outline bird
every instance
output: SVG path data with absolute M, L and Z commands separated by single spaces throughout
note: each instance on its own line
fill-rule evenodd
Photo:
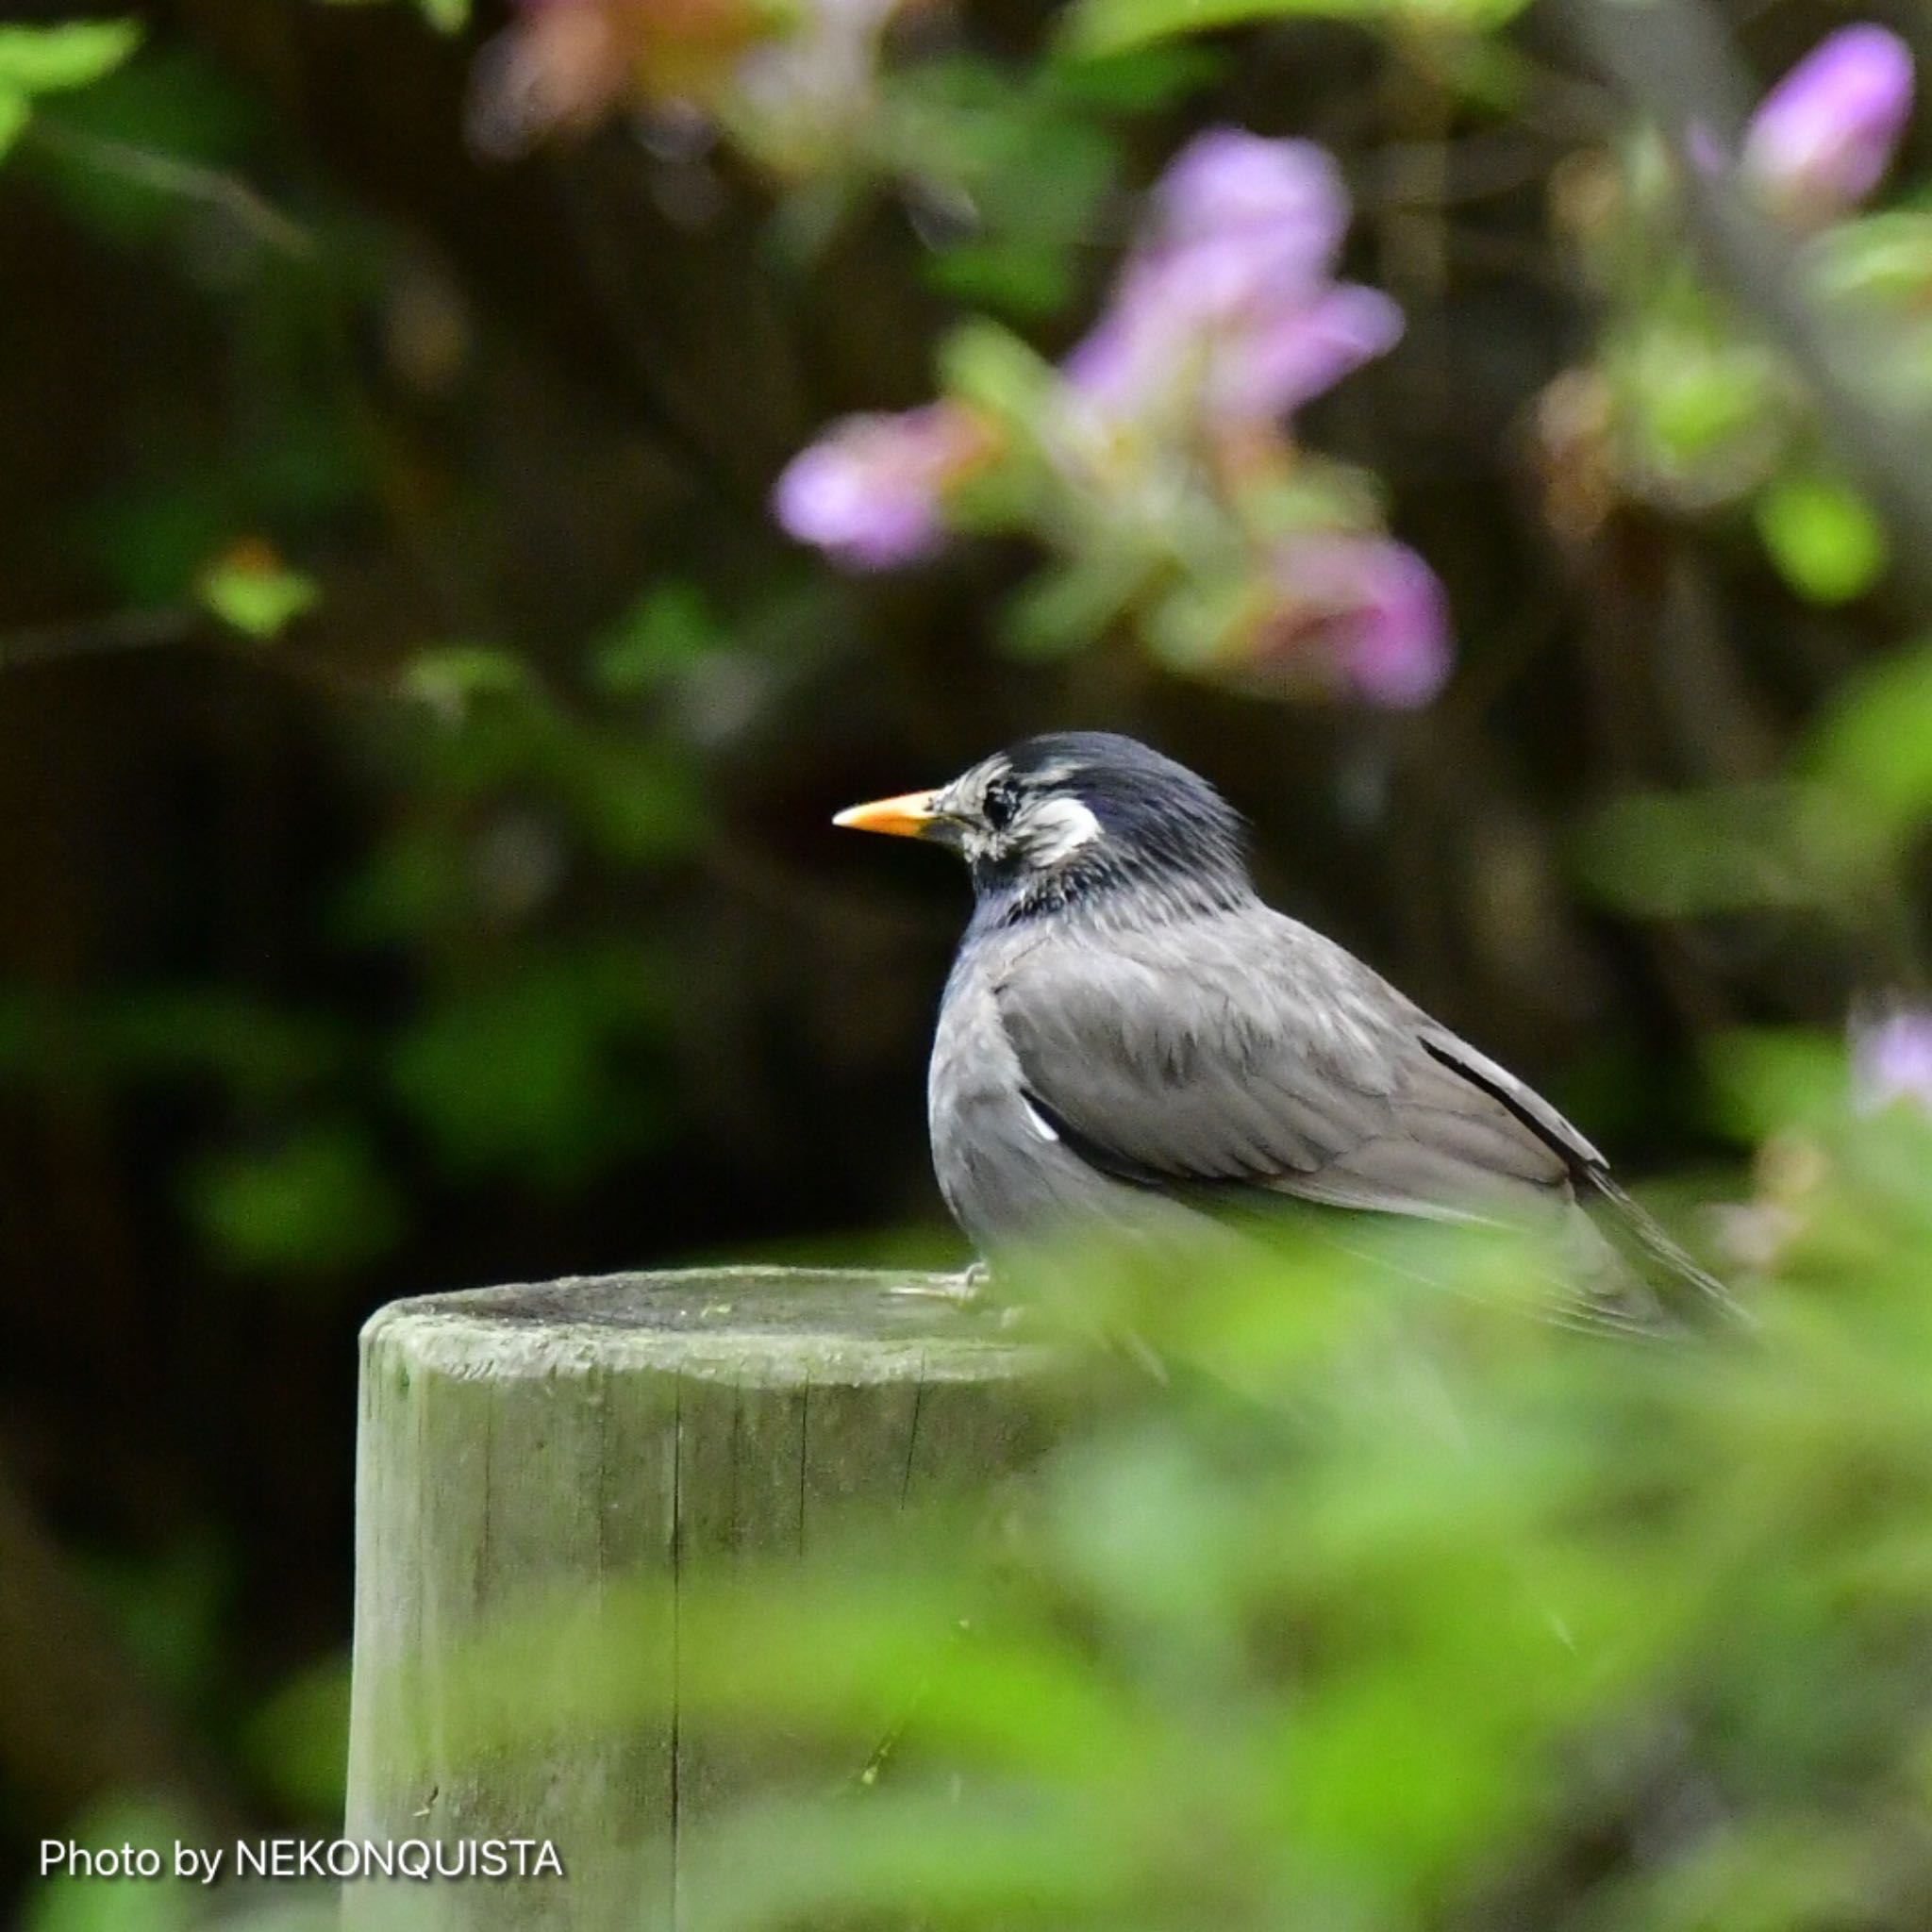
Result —
M 927 1074 L 928 1122 L 935 1175 L 950 1213 L 995 1275 L 1003 1256 L 1070 1229 L 1186 1231 L 1277 1204 L 1449 1221 L 1543 1221 L 1560 1231 L 1580 1314 L 1612 1327 L 1671 1326 L 1657 1282 L 1729 1309 L 1733 1300 L 1617 1182 L 1598 1147 L 1533 1089 L 1432 1016 L 1340 944 L 1262 901 L 1252 879 L 1245 822 L 1206 778 L 1141 741 L 1109 732 L 1068 731 L 1037 736 L 988 757 L 941 787 L 875 800 L 837 813 L 836 826 L 934 841 L 965 860 L 974 902 L 941 995 Z

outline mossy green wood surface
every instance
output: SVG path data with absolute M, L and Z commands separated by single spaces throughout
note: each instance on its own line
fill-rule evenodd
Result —
M 703 1564 L 796 1558 L 856 1514 L 885 1529 L 937 1494 L 989 1484 L 1038 1454 L 1041 1428 L 1024 1385 L 1044 1364 L 1041 1352 L 1008 1340 L 991 1317 L 902 1291 L 929 1278 L 751 1268 L 583 1279 L 408 1300 L 380 1311 L 364 1329 L 358 1461 L 355 1653 L 346 1835 L 356 1841 L 550 1840 L 565 1863 L 565 1878 L 358 1883 L 345 1890 L 346 1926 L 640 1928 L 668 1932 L 693 1916 L 679 1871 L 679 1840 L 785 1757 L 784 1739 L 766 1739 L 756 1760 L 676 1708 L 677 1579 Z M 636 1664 L 665 1676 L 660 1714 L 635 1724 L 558 1730 L 557 1743 L 483 1746 L 493 1684 L 476 1665 L 478 1638 L 524 1609 L 519 1668 L 493 1691 L 529 1707 L 532 1683 L 570 1683 L 573 1617 L 531 1618 L 533 1600 L 585 1603 L 652 1577 L 670 1584 L 671 1635 Z

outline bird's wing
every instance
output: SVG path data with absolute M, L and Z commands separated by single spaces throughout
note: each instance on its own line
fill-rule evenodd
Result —
M 1271 909 L 1255 908 L 1108 937 L 1105 946 L 1061 940 L 1019 953 L 995 978 L 995 1002 L 1032 1103 L 1075 1152 L 1115 1176 L 1151 1186 L 1261 1189 L 1341 1207 L 1452 1217 L 1568 1191 L 1574 1169 L 1601 1162 L 1593 1148 L 1529 1090 L 1441 1028 L 1343 949 Z
M 1418 1042 L 1428 1056 L 1465 1083 L 1481 1091 L 1555 1152 L 1574 1174 L 1607 1172 L 1607 1158 L 1563 1115 L 1519 1078 L 1454 1034 L 1419 1014 Z
M 1733 1317 L 1744 1318 L 1744 1311 L 1728 1288 L 1692 1258 L 1637 1200 L 1633 1199 L 1613 1177 L 1605 1158 L 1574 1125 L 1523 1082 L 1446 1030 L 1431 1025 L 1421 1037 L 1424 1049 L 1468 1081 L 1491 1094 L 1565 1160 L 1576 1195 L 1600 1211 L 1600 1219 L 1607 1224 L 1611 1246 L 1625 1258 L 1627 1273 L 1682 1285 Z

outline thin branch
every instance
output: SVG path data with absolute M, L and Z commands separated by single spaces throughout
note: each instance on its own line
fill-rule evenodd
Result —
M 1556 142 L 1543 136 L 1524 136 L 1513 130 L 1507 133 L 1475 135 L 1451 141 L 1392 141 L 1374 150 L 1364 164 L 1365 178 L 1353 195 L 1357 207 L 1369 214 L 1393 208 L 1455 207 L 1505 195 L 1545 181 L 1560 149 Z
M 397 705 L 419 705 L 423 700 L 407 691 L 397 677 L 369 675 L 345 669 L 327 658 L 282 641 L 261 641 L 229 632 L 192 608 L 175 606 L 115 613 L 66 623 L 23 627 L 0 634 L 0 674 L 96 656 L 113 656 L 153 649 L 177 647 L 205 650 L 253 668 L 290 677 L 334 696 Z
M 88 656 L 116 654 L 181 643 L 192 637 L 201 620 L 195 612 L 185 608 L 170 607 L 127 611 L 72 622 L 22 627 L 0 633 L 0 673 Z
M 180 199 L 198 202 L 225 214 L 252 238 L 291 258 L 309 260 L 319 250 L 314 233 L 278 208 L 240 177 L 213 168 L 107 137 L 85 132 L 38 112 L 27 128 L 27 138 L 51 153 L 81 165 Z

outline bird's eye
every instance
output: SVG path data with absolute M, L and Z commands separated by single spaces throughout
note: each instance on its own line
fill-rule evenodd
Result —
M 1008 781 L 999 780 L 987 787 L 982 803 L 982 813 L 989 826 L 996 831 L 1005 829 L 1011 822 L 1018 808 L 1018 791 Z

